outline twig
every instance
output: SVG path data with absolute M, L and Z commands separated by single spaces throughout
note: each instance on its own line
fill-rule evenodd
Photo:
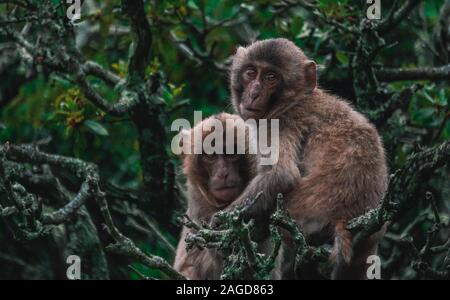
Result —
M 141 272 L 131 265 L 128 265 L 129 270 L 130 269 L 138 275 L 141 279 L 146 280 L 155 280 L 155 278 L 150 277 L 146 276 L 143 274 Z

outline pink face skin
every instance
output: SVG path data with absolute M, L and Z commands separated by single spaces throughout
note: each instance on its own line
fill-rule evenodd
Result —
M 201 163 L 207 172 L 209 177 L 208 187 L 212 195 L 217 199 L 219 203 L 228 204 L 234 201 L 239 196 L 243 189 L 244 185 L 243 178 L 239 172 L 239 167 L 242 156 L 243 155 L 210 154 L 212 155 L 204 154 L 201 157 Z
M 241 115 L 244 120 L 251 119 L 259 119 L 263 117 L 268 110 L 269 106 L 269 101 L 272 95 L 277 89 L 280 83 L 280 77 L 276 71 L 265 65 L 252 65 L 245 68 L 242 75 L 244 90 L 239 108 Z

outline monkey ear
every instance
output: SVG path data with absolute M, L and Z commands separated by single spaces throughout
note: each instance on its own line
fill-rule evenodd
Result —
M 316 88 L 317 84 L 317 67 L 315 62 L 310 60 L 308 60 L 305 64 L 305 69 L 304 71 L 306 87 L 311 91 L 312 91 Z

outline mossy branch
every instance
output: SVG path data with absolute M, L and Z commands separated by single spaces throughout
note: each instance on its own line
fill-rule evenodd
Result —
M 111 216 L 104 192 L 100 189 L 99 182 L 100 179 L 97 166 L 91 163 L 87 163 L 79 159 L 49 154 L 41 151 L 36 147 L 32 145 L 26 145 L 18 146 L 7 143 L 0 148 L 0 156 L 2 160 L 0 164 L 0 171 L 2 172 L 3 184 L 8 186 L 10 193 L 11 207 L 2 208 L 2 217 L 13 214 L 17 214 L 26 216 L 31 214 L 29 207 L 36 206 L 37 199 L 30 194 L 21 185 L 17 193 L 14 192 L 14 183 L 9 182 L 9 177 L 8 170 L 5 170 L 5 160 L 7 159 L 15 162 L 28 163 L 35 165 L 44 165 L 46 164 L 64 169 L 70 172 L 77 177 L 83 180 L 78 194 L 66 205 L 62 208 L 52 213 L 42 214 L 42 210 L 32 209 L 32 222 L 27 218 L 28 223 L 17 225 L 12 219 L 9 223 L 14 224 L 14 229 L 20 231 L 20 236 L 24 236 L 28 239 L 35 239 L 51 231 L 53 227 L 49 225 L 66 223 L 82 206 L 87 200 L 92 199 L 96 201 L 102 213 L 108 233 L 112 236 L 116 243 L 107 247 L 110 251 L 128 256 L 149 267 L 159 269 L 171 279 L 183 279 L 185 277 L 172 268 L 170 264 L 163 259 L 157 256 L 145 254 L 134 244 L 132 240 L 122 234 L 115 225 Z

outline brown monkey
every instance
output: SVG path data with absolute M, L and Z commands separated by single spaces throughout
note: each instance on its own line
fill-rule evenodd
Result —
M 231 68 L 231 85 L 232 103 L 237 113 L 245 119 L 279 119 L 279 161 L 271 166 L 258 166 L 256 175 L 236 201 L 226 209 L 231 209 L 247 198 L 253 198 L 258 192 L 263 191 L 263 195 L 246 213 L 247 217 L 256 219 L 270 215 L 274 208 L 277 193 L 285 194 L 288 209 L 306 235 L 310 243 L 317 245 L 327 243 L 334 244 L 335 261 L 334 278 L 363 278 L 365 274 L 367 256 L 376 252 L 377 244 L 376 237 L 369 238 L 359 249 L 353 249 L 350 233 L 346 229 L 346 221 L 364 213 L 369 209 L 376 207 L 386 189 L 387 171 L 383 146 L 375 127 L 362 115 L 354 110 L 348 103 L 318 88 L 316 84 L 316 64 L 311 60 L 293 43 L 285 39 L 272 39 L 256 42 L 246 48 L 239 47 L 233 61 Z
M 193 154 L 185 154 L 183 158 L 183 171 L 187 178 L 187 196 L 188 204 L 187 215 L 197 223 L 209 222 L 213 214 L 226 207 L 235 200 L 244 189 L 252 176 L 251 157 L 245 154 L 236 154 L 235 145 L 231 145 L 235 154 Z M 175 259 L 174 267 L 188 278 L 193 280 L 210 279 L 219 279 L 222 272 L 222 259 L 215 249 L 205 249 L 201 250 L 196 248 L 186 251 L 185 237 L 192 231 L 185 227 L 182 232 Z M 190 132 L 190 139 L 197 133 L 202 137 L 202 141 L 211 133 L 212 123 L 218 120 L 223 124 L 224 141 L 230 133 L 225 125 L 226 120 L 241 120 L 239 116 L 223 113 L 206 119 L 193 128 Z M 240 123 L 235 123 L 232 143 L 236 144 L 236 140 L 239 136 L 237 132 Z M 223 153 L 227 153 L 225 142 Z

